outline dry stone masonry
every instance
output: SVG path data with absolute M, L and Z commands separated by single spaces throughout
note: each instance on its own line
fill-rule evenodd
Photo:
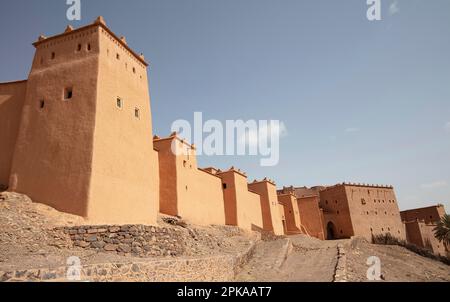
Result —
M 155 257 L 156 256 L 175 256 L 182 255 L 185 250 L 185 245 L 183 240 L 182 229 L 174 228 L 157 227 L 140 225 L 127 225 L 123 226 L 89 226 L 67 227 L 55 230 L 61 231 L 70 236 L 74 246 L 85 249 L 90 249 L 104 252 L 115 253 L 122 256 Z

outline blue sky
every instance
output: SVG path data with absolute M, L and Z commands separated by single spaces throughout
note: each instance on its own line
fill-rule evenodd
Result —
M 280 163 L 274 167 L 260 167 L 258 157 L 199 157 L 201 166 L 213 165 L 224 168 L 234 165 L 248 172 L 250 179 L 268 176 L 276 180 L 278 185 L 301 185 L 332 184 L 345 181 L 395 185 L 401 209 L 443 203 L 450 210 L 450 0 L 382 0 L 382 21 L 370 22 L 366 19 L 367 1 L 357 0 L 334 1 L 328 0 L 162 0 L 156 1 L 82 0 L 82 21 L 72 22 L 67 21 L 65 0 L 16 0 L 0 2 L 0 27 L 2 42 L 0 49 L 0 82 L 27 78 L 34 50 L 31 44 L 41 33 L 49 36 L 62 32 L 68 23 L 77 27 L 91 22 L 99 15 L 103 15 L 109 27 L 119 35 L 125 35 L 130 46 L 138 52 L 143 52 L 152 65 L 149 71 L 155 134 L 166 136 L 173 121 L 177 119 L 192 120 L 194 111 L 203 112 L 204 118 L 224 121 L 228 119 L 276 119 L 284 122 L 288 134 L 282 138 Z

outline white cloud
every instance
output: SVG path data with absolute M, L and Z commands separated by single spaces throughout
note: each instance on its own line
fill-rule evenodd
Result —
M 259 139 L 267 139 L 269 142 L 272 138 L 278 140 L 282 137 L 286 137 L 288 133 L 284 122 L 279 121 L 281 122 L 272 124 L 269 121 L 267 124 L 259 126 L 259 129 L 250 129 L 244 134 L 239 138 L 239 142 L 251 146 L 259 146 Z
M 421 188 L 424 189 L 434 189 L 438 188 L 447 187 L 448 185 L 449 184 L 445 181 L 436 181 L 436 182 L 425 184 L 420 185 Z
M 389 9 L 389 13 L 390 15 L 394 15 L 398 13 L 399 13 L 400 9 L 399 8 L 398 1 L 396 0 L 394 0 L 394 2 L 390 4 Z
M 450 122 L 447 122 L 444 127 L 446 128 L 444 129 L 448 132 L 450 132 Z
M 361 131 L 360 130 L 360 129 L 355 127 L 351 127 L 346 129 L 345 128 L 345 132 L 349 133 L 353 133 Z

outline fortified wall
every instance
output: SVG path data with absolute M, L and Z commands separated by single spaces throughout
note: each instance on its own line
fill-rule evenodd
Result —
M 192 223 L 199 225 L 207 225 L 212 224 L 221 225 L 225 225 L 225 209 L 221 178 L 218 176 L 198 168 L 197 163 L 195 147 L 186 142 L 173 133 L 169 138 L 160 138 L 156 136 L 154 139 L 154 145 L 159 157 L 160 201 L 160 212 L 169 215 L 182 217 Z
M 372 236 L 389 234 L 401 240 L 406 240 L 406 234 L 401 219 L 397 200 L 392 186 L 386 186 L 359 184 L 351 184 L 343 183 L 320 191 L 320 205 L 324 212 L 324 224 L 328 239 L 337 238 L 349 238 L 353 236 L 360 236 L 365 238 L 371 242 Z
M 405 225 L 407 241 L 417 246 L 431 250 L 435 254 L 445 256 L 448 254 L 448 248 L 434 236 L 434 229 L 439 221 L 446 213 L 443 205 L 439 204 L 439 205 L 402 211 L 401 216 L 402 220 Z
M 362 236 L 370 240 L 373 235 L 391 234 L 400 239 L 407 239 L 393 187 L 345 183 L 330 187 L 285 187 L 277 192 L 275 182 L 267 179 L 250 183 L 245 173 L 233 167 L 226 171 L 210 168 L 202 169 L 197 166 L 196 148 L 173 133 L 168 138 L 153 137 L 152 117 L 148 77 L 148 64 L 142 54 L 138 54 L 129 47 L 125 38 L 117 36 L 107 26 L 102 17 L 98 17 L 92 24 L 76 29 L 69 25 L 63 33 L 50 37 L 40 36 L 33 45 L 36 49 L 28 80 L 0 84 L 0 190 L 8 190 L 28 195 L 34 201 L 46 204 L 58 210 L 87 218 L 92 224 L 119 225 L 135 224 L 156 225 L 158 212 L 181 217 L 196 225 L 232 225 L 247 230 L 258 230 L 280 235 L 302 233 L 322 239 L 348 238 L 352 236 Z M 409 240 L 426 246 L 428 240 L 433 250 L 442 251 L 442 246 L 434 241 L 430 229 L 445 212 L 440 206 L 433 208 L 402 212 Z M 72 234 L 83 242 L 90 237 Z

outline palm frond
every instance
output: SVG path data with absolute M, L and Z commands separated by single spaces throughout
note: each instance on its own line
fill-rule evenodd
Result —
M 435 236 L 439 241 L 444 243 L 446 245 L 450 245 L 450 215 L 446 214 L 445 214 L 437 224 L 437 226 L 433 229 Z

